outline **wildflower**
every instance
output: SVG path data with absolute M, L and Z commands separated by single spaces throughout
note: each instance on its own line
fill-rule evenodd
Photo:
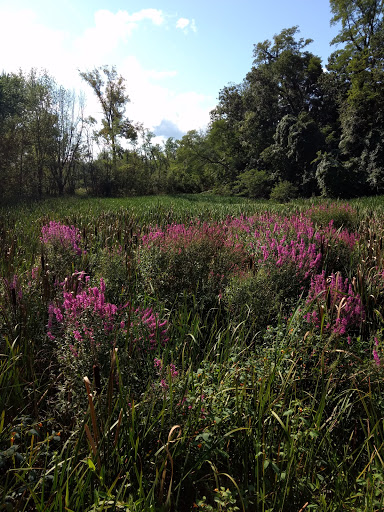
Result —
M 373 355 L 375 362 L 379 367 L 381 363 L 380 360 L 379 356 L 376 350 L 374 348 L 373 351 Z
M 78 341 L 82 341 L 82 337 L 79 331 L 77 330 L 76 329 L 73 333 L 76 340 Z
M 160 386 L 164 389 L 168 389 L 169 387 L 167 383 L 164 379 L 161 379 Z
M 77 255 L 81 255 L 83 251 L 81 249 L 78 244 L 81 239 L 81 235 L 79 229 L 72 226 L 70 227 L 55 221 L 51 221 L 48 225 L 43 226 L 41 231 L 42 235 L 40 239 L 43 244 L 50 246 L 60 246 L 65 249 L 70 249 Z
M 174 364 L 170 364 L 169 366 L 171 375 L 172 378 L 176 377 L 178 375 L 178 371 L 177 371 L 175 366 Z
M 159 369 L 161 372 L 162 368 L 162 361 L 160 359 L 156 358 L 154 358 L 154 367 Z

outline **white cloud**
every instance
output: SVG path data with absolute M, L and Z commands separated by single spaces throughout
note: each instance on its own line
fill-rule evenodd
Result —
M 163 79 L 177 76 L 178 72 L 176 71 L 162 71 L 152 70 L 148 70 L 146 73 L 149 78 L 152 78 L 156 80 L 161 80 Z
M 130 119 L 142 122 L 146 128 L 151 129 L 162 124 L 162 120 L 167 120 L 175 124 L 183 133 L 193 129 L 203 128 L 209 123 L 209 113 L 215 106 L 214 98 L 191 91 L 177 94 L 170 89 L 163 86 L 153 80 L 158 72 L 144 69 L 135 57 L 131 56 L 125 59 L 118 71 L 125 77 L 133 77 L 133 79 L 128 79 L 126 85 L 131 101 L 127 109 L 127 114 Z
M 0 8 L 0 18 L 1 22 L 0 33 L 0 47 L 7 50 L 2 52 L 0 69 L 9 72 L 16 72 L 20 69 L 27 72 L 31 67 L 44 68 L 51 72 L 53 62 L 67 61 L 69 57 L 65 50 L 69 41 L 69 34 L 63 31 L 53 30 L 39 23 L 37 16 L 33 10 L 27 9 L 16 11 L 4 8 Z
M 144 9 L 136 13 L 130 14 L 126 11 L 119 10 L 116 14 L 108 10 L 104 9 L 97 11 L 94 15 L 94 26 L 87 29 L 82 36 L 77 39 L 75 43 L 76 49 L 82 56 L 87 57 L 91 54 L 96 54 L 100 57 L 104 57 L 117 48 L 121 42 L 126 42 L 134 30 L 138 28 L 138 23 L 147 20 L 158 26 L 162 25 L 165 20 L 162 11 L 154 9 Z
M 186 35 L 188 32 L 190 28 L 195 33 L 197 32 L 197 28 L 196 23 L 194 19 L 190 20 L 186 18 L 179 18 L 176 23 L 176 28 L 181 29 Z
M 205 127 L 209 121 L 209 112 L 215 105 L 215 99 L 192 91 L 177 93 L 164 85 L 164 81 L 178 75 L 179 71 L 175 69 L 144 68 L 134 55 L 119 59 L 119 54 L 131 55 L 132 49 L 127 50 L 124 44 L 139 27 L 141 23 L 152 23 L 157 26 L 166 25 L 165 16 L 161 11 L 154 9 L 144 9 L 131 14 L 126 11 L 112 12 L 108 10 L 100 10 L 95 13 L 92 26 L 85 28 L 79 36 L 75 37 L 68 31 L 54 30 L 43 24 L 32 9 L 19 10 L 0 7 L 0 47 L 8 49 L 1 54 L 0 71 L 16 72 L 20 69 L 27 73 L 32 67 L 47 70 L 50 75 L 54 76 L 59 84 L 67 88 L 85 92 L 87 105 L 86 110 L 88 115 L 99 117 L 100 109 L 95 96 L 88 85 L 80 78 L 78 70 L 86 71 L 110 62 L 116 65 L 117 72 L 127 79 L 126 85 L 131 101 L 127 109 L 127 117 L 136 122 L 142 122 L 146 128 L 151 130 L 165 120 L 177 126 L 181 132 Z M 180 17 L 178 29 L 194 31 L 195 21 Z
M 142 10 L 138 12 L 131 15 L 131 21 L 140 21 L 144 19 L 149 19 L 156 25 L 161 25 L 164 23 L 165 19 L 163 14 L 162 11 L 155 9 L 142 9 Z
M 176 28 L 184 29 L 190 24 L 190 20 L 186 18 L 179 18 L 176 24 Z

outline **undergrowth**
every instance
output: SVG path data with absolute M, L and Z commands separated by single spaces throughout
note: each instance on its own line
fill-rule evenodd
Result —
M 104 201 L 83 199 L 42 203 L 0 211 L 1 258 L 0 306 L 0 505 L 3 510 L 72 511 L 128 510 L 133 511 L 305 511 L 380 511 L 384 506 L 382 365 L 384 346 L 383 278 L 384 274 L 383 213 L 362 201 L 349 204 L 295 202 L 266 209 L 266 204 L 190 196 Z

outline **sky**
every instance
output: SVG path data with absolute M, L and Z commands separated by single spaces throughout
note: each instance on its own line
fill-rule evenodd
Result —
M 108 0 L 11 0 L 0 0 L 0 72 L 27 72 L 32 68 L 45 69 L 61 86 L 86 95 L 86 113 L 97 118 L 101 110 L 91 89 L 79 76 L 79 71 L 89 71 L 103 65 L 116 66 L 117 72 L 125 78 L 126 89 L 130 99 L 125 115 L 132 121 L 141 123 L 156 135 L 159 141 L 171 137 L 179 138 L 189 130 L 206 128 L 209 121 L 209 113 L 216 105 L 220 89 L 231 83 L 241 83 L 252 66 L 254 44 L 272 38 L 283 29 L 298 25 L 301 37 L 315 40 L 307 49 L 322 58 L 324 67 L 330 54 L 336 48 L 329 45 L 339 29 L 330 26 L 331 13 L 328 0 Z

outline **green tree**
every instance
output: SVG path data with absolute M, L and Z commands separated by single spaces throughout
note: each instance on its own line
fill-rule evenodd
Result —
M 111 190 L 117 171 L 117 157 L 121 149 L 119 139 L 135 140 L 137 137 L 137 132 L 134 126 L 125 116 L 126 107 L 130 100 L 126 92 L 125 81 L 123 77 L 118 75 L 115 67 L 104 66 L 88 72 L 80 72 L 80 76 L 90 85 L 97 97 L 102 108 L 103 115 L 102 122 L 102 128 L 97 132 L 98 136 L 102 138 L 111 151 L 112 155 L 112 176 L 110 176 L 110 182 L 107 188 Z M 107 189 L 107 194 L 111 191 Z
M 59 195 L 62 196 L 66 187 L 72 192 L 74 191 L 74 178 L 75 168 L 80 159 L 84 123 L 83 112 L 83 101 L 78 102 L 74 92 L 68 91 L 61 86 L 54 88 L 53 93 L 52 112 L 55 117 L 55 121 L 54 128 L 55 132 L 49 166 L 50 172 L 54 187 Z
M 235 183 L 235 190 L 237 194 L 252 198 L 258 199 L 265 198 L 269 197 L 271 190 L 271 178 L 266 171 L 253 169 L 250 169 L 239 174 L 237 179 Z
M 261 155 L 261 159 L 275 181 L 288 181 L 298 187 L 303 195 L 307 196 L 316 191 L 317 187 L 316 176 L 316 166 L 315 159 L 318 151 L 322 150 L 324 139 L 318 125 L 311 116 L 311 115 L 303 111 L 297 117 L 290 115 L 284 116 L 278 124 L 274 138 L 274 144 L 270 145 Z
M 14 195 L 16 190 L 19 197 L 26 195 L 26 183 L 24 169 L 24 160 L 26 140 L 26 132 L 23 120 L 26 104 L 26 87 L 25 78 L 20 73 L 19 75 L 2 73 L 0 76 L 0 198 L 10 198 Z
M 57 134 L 56 129 L 56 125 L 57 119 L 53 107 L 53 96 L 56 85 L 52 77 L 46 72 L 38 73 L 36 70 L 32 69 L 26 79 L 26 95 L 27 109 L 24 120 L 27 131 L 28 143 L 28 150 L 26 156 L 26 162 L 33 171 L 34 194 L 41 198 L 45 193 L 49 192 L 48 187 L 49 164 L 51 160 L 52 156 L 54 141 Z
M 384 0 L 329 0 L 333 16 L 331 23 L 341 25 L 339 33 L 331 43 L 343 46 L 331 55 L 328 66 L 331 75 L 345 93 L 339 101 L 341 127 L 340 146 L 341 156 L 347 169 L 359 178 L 361 192 L 368 192 L 367 186 L 372 186 L 371 190 L 376 192 L 381 189 L 383 162 L 382 141 L 384 137 L 384 28 L 383 24 Z
M 265 78 L 270 80 L 273 84 L 278 96 L 280 117 L 287 114 L 297 115 L 302 111 L 312 111 L 319 105 L 319 91 L 318 80 L 322 73 L 321 59 L 304 49 L 314 40 L 310 39 L 295 38 L 299 31 L 297 26 L 283 30 L 273 38 L 273 43 L 269 40 L 256 44 L 254 48 L 254 67 L 264 74 Z
M 321 115 L 323 92 L 319 81 L 323 73 L 320 59 L 306 50 L 312 39 L 297 38 L 298 26 L 283 30 L 273 37 L 273 41 L 266 40 L 254 46 L 254 59 L 252 68 L 241 85 L 225 87 L 219 95 L 219 104 L 213 112 L 213 122 L 207 138 L 211 140 L 213 127 L 220 135 L 216 140 L 214 146 L 216 154 L 222 154 L 221 161 L 232 171 L 228 174 L 233 183 L 238 175 L 251 169 L 261 168 L 268 170 L 275 179 L 287 179 L 300 185 L 305 183 L 309 193 L 314 183 L 314 172 L 310 163 L 319 148 Z M 296 125 L 290 131 L 290 141 L 285 143 L 278 140 L 287 126 Z M 310 147 L 315 142 L 315 147 Z
M 168 173 L 168 186 L 170 191 L 175 192 L 195 193 L 210 189 L 214 185 L 216 168 L 227 164 L 220 162 L 217 158 L 208 142 L 206 134 L 195 130 L 191 130 L 178 141 L 175 158 L 171 163 Z
M 325 153 L 319 153 L 317 161 L 316 178 L 321 195 L 325 197 L 335 197 L 340 198 L 353 196 L 353 180 L 349 179 L 348 172 L 343 163 L 331 154 Z

